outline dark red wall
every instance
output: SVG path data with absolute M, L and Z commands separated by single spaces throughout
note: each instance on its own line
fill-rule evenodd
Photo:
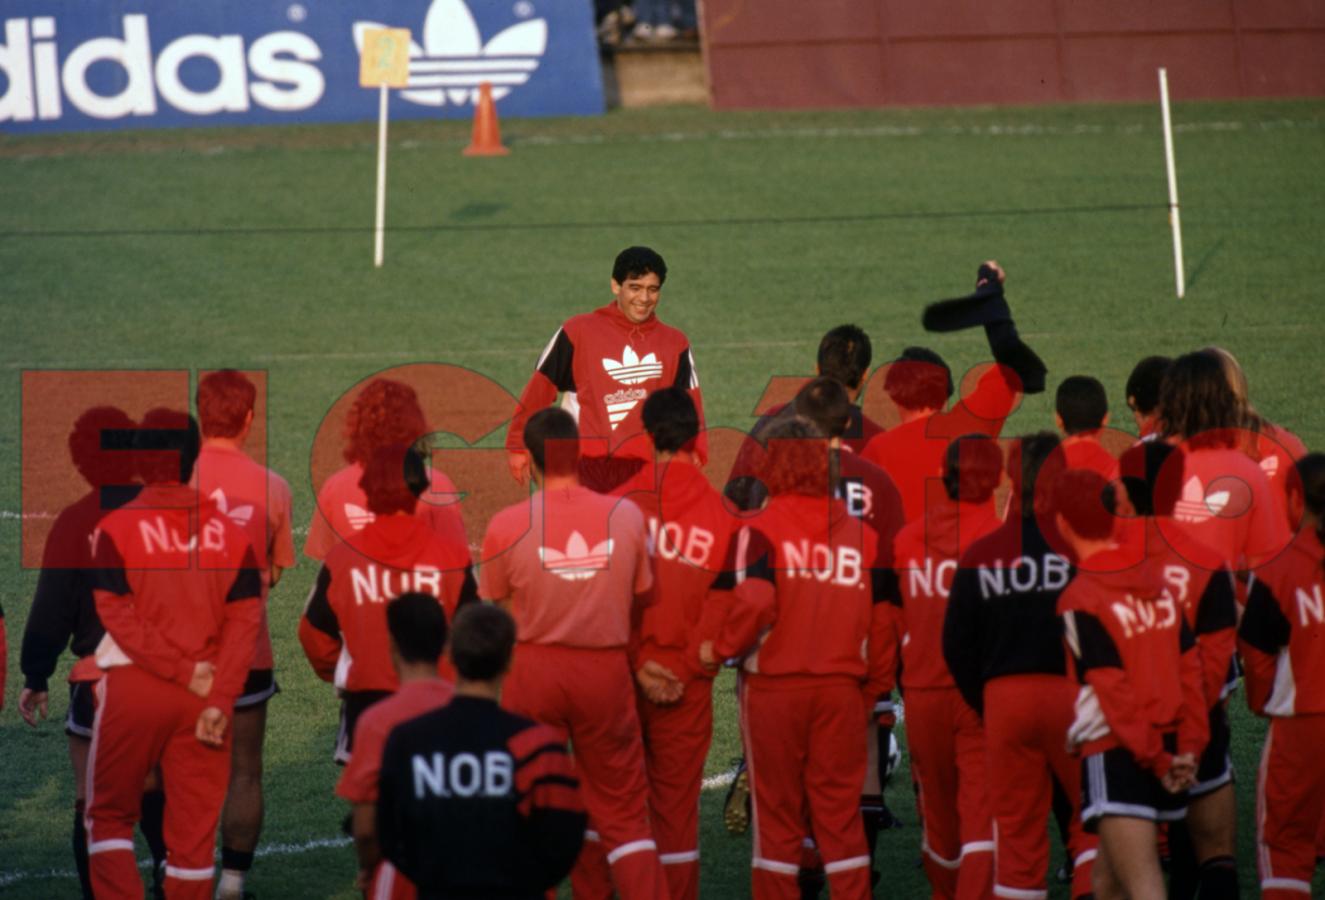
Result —
M 703 0 L 705 47 L 713 106 L 724 108 L 1033 103 L 1154 99 L 1157 93 L 1155 68 L 1166 65 L 1174 97 L 1179 99 L 1325 95 L 1325 0 Z

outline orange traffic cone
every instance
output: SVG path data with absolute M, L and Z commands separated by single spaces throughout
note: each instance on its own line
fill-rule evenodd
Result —
M 501 142 L 498 120 L 489 82 L 482 82 L 479 88 L 479 101 L 477 105 L 474 119 L 471 143 L 462 153 L 467 156 L 504 156 L 510 152 Z

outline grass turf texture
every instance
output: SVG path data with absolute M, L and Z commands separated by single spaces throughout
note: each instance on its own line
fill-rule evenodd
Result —
M 656 246 L 672 264 L 661 313 L 692 337 L 711 423 L 744 427 L 769 375 L 809 372 L 820 333 L 845 320 L 867 327 L 881 361 L 910 343 L 927 342 L 962 370 L 988 356 L 979 332 L 924 337 L 917 323 L 922 302 L 966 291 L 980 259 L 996 256 L 1009 271 L 1008 293 L 1024 335 L 1049 364 L 1051 392 L 1027 400 L 1005 434 L 1052 426 L 1052 386 L 1069 373 L 1093 373 L 1109 387 L 1114 424 L 1129 423 L 1121 386 L 1137 358 L 1219 342 L 1241 358 L 1260 409 L 1319 449 L 1324 441 L 1318 248 L 1325 244 L 1325 103 L 1176 104 L 1175 113 L 1189 280 L 1187 300 L 1174 300 L 1158 110 L 1155 106 L 715 114 L 695 109 L 616 113 L 599 119 L 505 122 L 509 159 L 462 160 L 465 125 L 424 123 L 393 125 L 386 269 L 371 268 L 372 125 L 0 138 L 0 250 L 4 346 L 0 357 L 0 591 L 12 645 L 6 710 L 0 717 L 0 889 L 9 897 L 73 896 L 68 838 L 73 790 L 61 727 L 63 667 L 52 682 L 52 719 L 33 732 L 16 716 L 18 648 L 36 573 L 19 568 L 19 370 L 26 368 L 240 367 L 268 369 L 270 461 L 295 487 L 295 523 L 306 524 L 313 507 L 307 460 L 318 421 L 342 391 L 374 371 L 410 361 L 443 361 L 475 368 L 517 392 L 534 359 L 561 319 L 606 301 L 611 257 L 631 242 Z M 316 567 L 303 559 L 270 598 L 281 693 L 272 703 L 267 749 L 266 848 L 249 881 L 258 896 L 352 897 L 353 853 L 347 846 L 302 847 L 308 841 L 337 839 L 343 805 L 332 797 L 335 699 L 303 662 L 294 627 Z M 750 842 L 722 832 L 719 790 L 703 796 L 703 894 L 720 898 L 748 893 Z M 882 836 L 883 896 L 925 895 L 909 778 L 900 772 L 888 796 L 908 826 Z M 1264 730 L 1236 697 L 1234 719 L 1244 894 L 1254 896 L 1253 777 Z M 720 681 L 711 774 L 739 752 L 729 680 Z

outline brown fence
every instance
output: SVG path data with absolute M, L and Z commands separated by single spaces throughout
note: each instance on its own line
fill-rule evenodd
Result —
M 1325 95 L 1325 0 L 703 0 L 705 47 L 713 105 L 728 108 L 1034 103 L 1152 99 L 1156 96 L 1156 67 L 1168 66 L 1173 93 L 1179 99 Z

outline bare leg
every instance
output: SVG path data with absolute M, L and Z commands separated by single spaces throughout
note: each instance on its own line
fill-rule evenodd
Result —
M 1145 819 L 1116 816 L 1105 816 L 1099 820 L 1098 831 L 1100 845 L 1094 871 L 1095 900 L 1166 900 L 1166 891 L 1157 853 L 1157 833 L 1155 823 Z
M 259 839 L 264 813 L 262 785 L 263 763 L 263 750 L 267 713 L 266 702 L 258 705 L 235 710 L 232 726 L 232 764 L 228 790 L 221 816 L 222 858 L 222 876 L 218 896 L 242 895 L 244 878 L 250 866 Z

